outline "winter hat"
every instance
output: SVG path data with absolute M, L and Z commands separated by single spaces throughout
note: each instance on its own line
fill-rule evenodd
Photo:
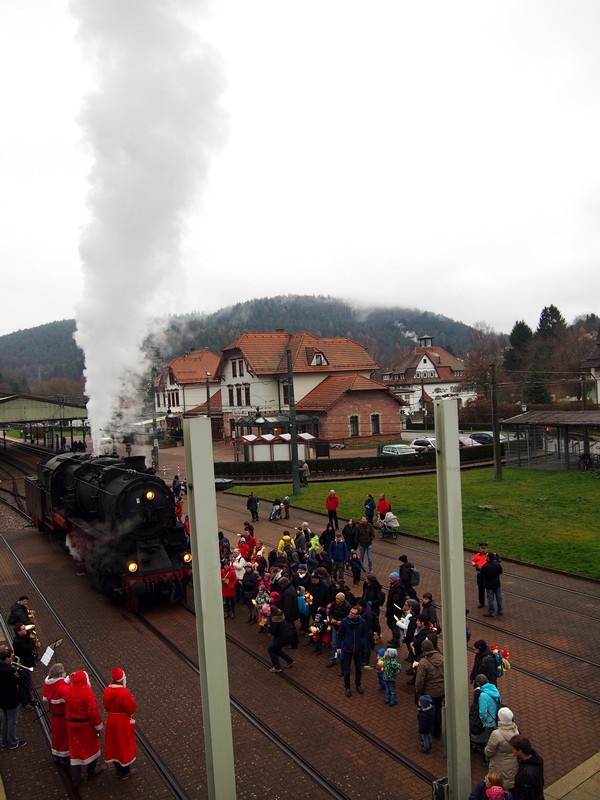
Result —
M 338 592 L 336 595 L 335 599 L 345 601 L 346 598 L 344 593 L 342 592 Z
M 490 800 L 504 800 L 506 795 L 504 789 L 500 786 L 493 786 L 486 789 L 486 797 Z
M 394 583 L 398 581 L 399 581 L 400 577 L 398 572 L 392 572 L 389 576 L 389 580 Z
M 270 605 L 266 603 L 262 605 L 261 609 L 262 613 L 263 613 L 267 614 L 270 609 Z
M 507 707 L 500 707 L 497 714 L 498 720 L 499 723 L 503 723 L 507 724 L 513 722 L 514 716 L 513 712 Z
M 386 648 L 381 648 L 377 651 L 377 655 L 381 657 L 384 656 Z
M 387 651 L 391 659 L 397 658 L 397 656 L 398 654 L 396 649 L 394 648 L 388 648 Z
M 322 614 L 318 613 L 317 612 L 314 616 L 315 622 L 318 618 L 318 620 L 322 620 L 323 616 Z
M 432 642 L 428 639 L 425 639 L 422 644 L 422 651 L 423 653 L 432 652 L 434 649 Z
M 419 697 L 419 701 L 420 705 L 425 706 L 430 705 L 432 704 L 432 700 L 431 696 L 427 695 L 422 695 Z
M 248 568 L 253 569 L 253 565 L 252 562 L 246 562 L 246 565 L 245 563 L 244 568 Z
M 373 574 L 367 574 L 366 579 L 369 582 L 375 582 L 377 581 L 377 577 Z
M 111 675 L 112 683 L 118 683 L 122 681 L 125 677 L 125 672 L 120 668 L 116 667 L 112 669 Z
M 270 595 L 271 603 L 275 603 L 279 601 L 280 598 L 280 594 L 275 591 L 270 593 Z
M 298 565 L 298 570 L 302 570 L 307 571 L 307 565 L 303 563 L 302 563 Z

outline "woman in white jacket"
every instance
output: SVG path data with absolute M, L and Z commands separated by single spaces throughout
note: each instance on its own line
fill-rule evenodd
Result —
M 498 726 L 492 733 L 485 748 L 485 755 L 489 761 L 489 769 L 498 772 L 503 776 L 505 789 L 510 790 L 514 785 L 514 781 L 518 766 L 518 762 L 513 750 L 509 743 L 511 738 L 520 732 L 514 722 L 513 712 L 507 707 L 501 707 L 498 711 Z

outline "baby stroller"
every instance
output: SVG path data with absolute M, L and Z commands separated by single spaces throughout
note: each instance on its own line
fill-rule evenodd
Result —
M 282 516 L 282 508 L 281 501 L 279 498 L 274 501 L 269 517 L 269 521 L 281 520 Z
M 379 538 L 382 539 L 386 536 L 389 536 L 397 540 L 399 525 L 399 523 L 396 516 L 390 511 L 386 513 L 385 517 L 379 524 Z

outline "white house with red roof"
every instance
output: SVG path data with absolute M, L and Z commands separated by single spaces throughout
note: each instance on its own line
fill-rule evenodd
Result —
M 158 419 L 162 422 L 166 420 L 164 427 L 179 428 L 181 416 L 185 413 L 207 414 L 209 398 L 214 432 L 221 432 L 221 385 L 216 373 L 220 360 L 220 356 L 205 348 L 189 351 L 173 359 L 157 374 L 154 387 L 155 393 L 155 406 Z
M 393 369 L 382 374 L 382 381 L 407 404 L 409 413 L 422 411 L 424 403 L 439 397 L 455 396 L 460 404 L 477 397 L 476 392 L 466 390 L 462 385 L 465 372 L 465 364 L 442 347 L 433 345 L 431 336 L 424 336 L 419 339 L 420 344 Z
M 319 338 L 309 333 L 291 334 L 283 330 L 265 333 L 251 332 L 244 333 L 224 348 L 216 374 L 221 382 L 221 399 L 225 435 L 262 434 L 276 434 L 286 431 L 289 426 L 288 350 L 291 356 L 295 402 L 299 432 L 305 431 L 330 442 L 343 442 L 358 438 L 376 440 L 400 435 L 400 407 L 404 403 L 383 384 L 370 378 L 378 367 L 363 345 L 346 338 Z

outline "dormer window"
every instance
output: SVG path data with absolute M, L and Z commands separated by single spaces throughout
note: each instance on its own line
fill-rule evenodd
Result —
M 313 358 L 311 362 L 311 366 L 327 366 L 328 363 L 324 355 L 320 352 L 314 352 Z

